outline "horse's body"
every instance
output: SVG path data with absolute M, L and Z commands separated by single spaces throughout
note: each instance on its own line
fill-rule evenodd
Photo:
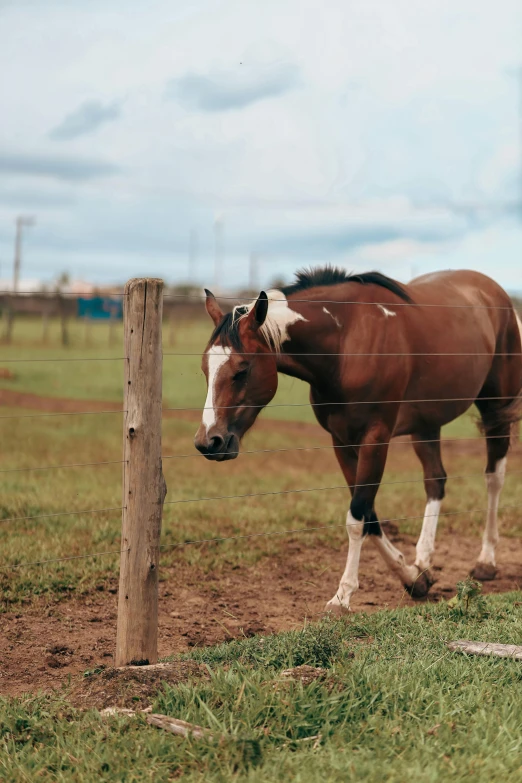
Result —
M 377 273 L 351 277 L 337 270 L 325 269 L 299 275 L 296 285 L 262 294 L 256 302 L 223 316 L 212 294 L 207 295 L 207 308 L 217 325 L 202 362 L 210 386 L 204 418 L 196 437 L 196 446 L 211 460 L 236 457 L 240 438 L 253 423 L 260 409 L 272 399 L 277 387 L 277 371 L 310 383 L 310 400 L 319 423 L 331 434 L 337 458 L 353 496 L 346 524 L 350 541 L 347 566 L 336 595 L 328 605 L 328 609 L 348 609 L 350 595 L 357 587 L 358 562 L 363 539 L 369 534 L 390 567 L 413 594 L 424 595 L 432 583 L 429 567 L 446 477 L 440 456 L 440 429 L 476 403 L 487 438 L 488 517 L 475 575 L 482 579 L 494 577 L 498 499 L 504 476 L 511 426 L 518 420 L 522 377 L 522 328 L 508 296 L 492 279 L 470 271 L 446 272 L 422 276 L 405 287 Z M 409 434 L 424 469 L 427 504 L 415 565 L 410 567 L 384 534 L 375 514 L 374 501 L 383 474 L 390 438 Z

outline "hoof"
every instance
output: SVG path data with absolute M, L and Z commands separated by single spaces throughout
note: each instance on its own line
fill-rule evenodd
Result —
M 328 602 L 325 607 L 323 614 L 323 616 L 340 617 L 344 617 L 351 614 L 351 610 L 337 602 Z
M 411 585 L 405 585 L 405 588 L 412 598 L 424 598 L 428 593 L 435 581 L 428 569 L 424 571 L 419 571 L 419 574 Z
M 476 580 L 481 582 L 494 580 L 498 572 L 498 570 L 494 565 L 490 564 L 482 563 L 478 562 L 472 570 L 470 575 Z

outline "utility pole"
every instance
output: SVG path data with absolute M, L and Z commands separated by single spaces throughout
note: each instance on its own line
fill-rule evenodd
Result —
M 14 255 L 13 280 L 13 293 L 18 293 L 20 273 L 22 249 L 22 240 L 23 228 L 33 226 L 36 222 L 34 217 L 30 216 L 23 216 L 19 215 L 16 219 L 15 250 Z
M 14 297 L 18 294 L 22 252 L 22 244 L 23 228 L 32 226 L 35 222 L 35 218 L 31 216 L 27 216 L 19 215 L 16 219 L 16 227 L 13 272 L 13 297 L 9 297 L 6 309 L 7 313 L 6 329 L 4 336 L 4 341 L 11 344 L 13 331 L 14 313 Z

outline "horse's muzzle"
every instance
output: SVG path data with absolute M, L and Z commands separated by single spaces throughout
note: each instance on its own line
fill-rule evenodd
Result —
M 234 433 L 226 433 L 224 436 L 216 434 L 209 438 L 208 437 L 200 438 L 196 434 L 195 443 L 196 449 L 209 460 L 216 461 L 224 461 L 234 459 L 239 455 L 239 439 Z

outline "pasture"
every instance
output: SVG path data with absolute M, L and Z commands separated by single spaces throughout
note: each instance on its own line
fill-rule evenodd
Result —
M 87 342 L 83 323 L 70 324 L 71 346 L 60 347 L 57 323 L 51 325 L 49 341 L 43 346 L 38 321 L 17 321 L 13 346 L 2 345 L 0 365 L 15 376 L 1 379 L 0 520 L 1 563 L 0 728 L 4 744 L 0 772 L 9 780 L 144 780 L 170 780 L 185 772 L 186 780 L 317 780 L 373 779 L 380 774 L 388 780 L 462 780 L 472 774 L 478 780 L 522 779 L 517 727 L 520 723 L 520 663 L 448 656 L 443 641 L 461 637 L 520 643 L 520 594 L 488 597 L 484 615 L 459 616 L 445 603 L 474 563 L 480 547 L 486 497 L 483 477 L 484 449 L 470 413 L 445 429 L 444 461 L 449 478 L 434 563 L 438 579 L 427 605 L 412 601 L 367 544 L 363 550 L 360 591 L 354 596 L 354 609 L 372 614 L 356 614 L 347 621 L 314 625 L 325 602 L 335 591 L 347 550 L 344 520 L 349 495 L 326 436 L 314 422 L 303 383 L 282 378 L 276 399 L 244 442 L 245 453 L 233 463 L 213 464 L 196 455 L 192 440 L 206 392 L 199 355 L 211 330 L 209 320 L 181 324 L 173 344 L 170 326 L 165 326 L 163 453 L 168 492 L 163 521 L 160 597 L 160 655 L 190 655 L 209 666 L 208 678 L 159 691 L 154 708 L 253 742 L 261 758 L 241 754 L 235 742 L 195 744 L 163 735 L 137 718 L 103 720 L 94 713 L 81 713 L 67 703 L 67 681 L 110 662 L 114 649 L 121 515 L 121 331 L 109 347 L 107 325 L 92 325 Z M 391 520 L 388 531 L 411 561 L 425 506 L 421 469 L 409 443 L 394 442 L 377 502 L 381 518 Z M 486 593 L 518 590 L 522 577 L 522 452 L 518 443 L 510 455 L 500 514 L 499 578 L 484 587 Z M 305 643 L 308 663 L 325 665 L 329 673 L 325 681 L 277 687 L 279 670 L 295 663 Z M 65 688 L 56 695 L 16 696 L 51 686 Z M 77 557 L 24 568 L 10 565 Z M 200 501 L 225 495 L 255 496 Z M 320 733 L 319 741 L 295 742 Z

